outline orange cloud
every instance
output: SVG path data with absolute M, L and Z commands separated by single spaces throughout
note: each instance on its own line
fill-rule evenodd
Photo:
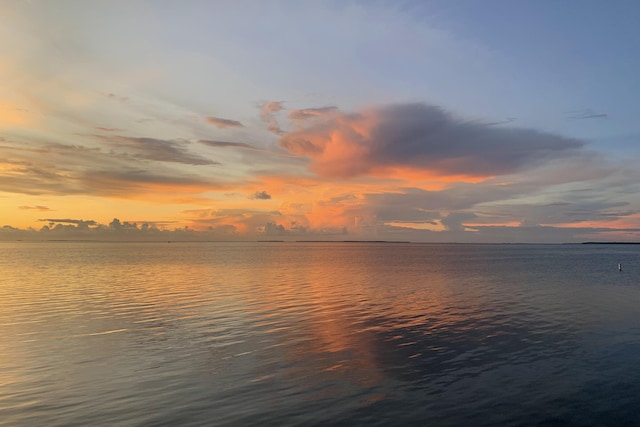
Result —
M 607 229 L 618 229 L 622 230 L 629 229 L 640 228 L 640 213 L 633 213 L 635 214 L 626 215 L 613 219 L 602 219 L 578 221 L 567 223 L 555 224 L 549 225 L 551 226 L 565 228 L 584 228 Z M 544 226 L 545 224 L 540 224 Z
M 478 227 L 519 227 L 523 224 L 519 221 L 506 221 L 502 222 L 494 221 L 492 222 L 465 222 L 462 224 L 466 227 L 473 227 L 471 228 Z
M 313 177 L 299 177 L 283 175 L 262 176 L 257 182 L 247 184 L 245 192 L 250 193 L 258 191 L 266 191 L 271 195 L 272 199 L 262 201 L 254 206 L 262 205 L 266 202 L 271 203 L 271 207 L 279 213 L 278 217 L 273 219 L 279 224 L 284 224 L 287 228 L 294 227 L 305 227 L 312 231 L 322 230 L 328 232 L 342 232 L 345 226 L 350 233 L 356 233 L 360 227 L 375 224 L 375 215 L 370 210 L 366 203 L 364 195 L 372 193 L 398 191 L 394 185 L 376 180 L 363 180 L 342 181 L 338 180 L 332 181 L 323 180 Z
M 444 176 L 448 181 L 455 180 L 474 182 L 498 175 L 510 174 L 574 152 L 583 146 L 583 142 L 529 129 L 499 127 L 462 120 L 438 107 L 422 104 L 403 104 L 370 109 L 353 114 L 344 113 L 335 108 L 320 108 L 294 111 L 289 117 L 294 122 L 294 129 L 280 138 L 280 146 L 295 155 L 311 159 L 310 169 L 321 177 L 348 178 L 363 176 L 388 176 L 389 171 L 402 171 L 427 179 Z

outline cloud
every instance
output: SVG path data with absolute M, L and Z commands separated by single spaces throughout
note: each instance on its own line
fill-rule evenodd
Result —
M 166 140 L 144 137 L 138 137 L 94 135 L 92 136 L 105 142 L 110 146 L 134 152 L 133 158 L 194 165 L 218 165 L 218 162 L 200 156 L 189 152 L 187 148 L 190 142 L 183 140 Z
M 228 127 L 235 128 L 244 127 L 242 123 L 238 121 L 234 120 L 226 119 L 210 116 L 204 118 L 206 122 L 215 126 L 218 128 L 230 128 Z
M 258 191 L 250 196 L 251 200 L 252 199 L 266 200 L 271 199 L 271 195 L 266 192 L 268 191 Z
M 286 233 L 286 230 L 284 226 L 280 224 L 272 223 L 266 223 L 264 227 L 264 234 L 271 235 L 282 235 Z
M 92 220 L 88 220 L 66 219 L 54 219 L 46 218 L 44 219 L 39 219 L 39 221 L 44 222 L 54 223 L 67 224 L 72 224 L 83 227 L 94 226 L 98 225 L 97 221 Z
M 282 219 L 281 212 L 270 210 L 250 209 L 236 208 L 214 210 L 209 209 L 189 210 L 183 211 L 183 213 L 190 216 L 192 222 L 196 228 L 209 227 L 215 228 L 232 226 L 235 231 L 249 236 L 253 236 L 261 230 L 266 223 L 275 223 Z
M 47 166 L 39 166 L 25 165 L 27 166 L 15 168 L 0 175 L 0 191 L 33 195 L 52 194 L 79 194 L 84 192 L 81 188 L 82 184 L 75 179 L 76 178 L 72 172 L 54 168 Z
M 265 103 L 261 106 L 262 110 L 263 117 L 272 114 L 274 114 L 281 111 L 285 109 L 283 101 L 270 101 Z
M 348 114 L 335 109 L 316 111 L 314 116 L 300 122 L 295 130 L 281 137 L 280 146 L 293 154 L 311 159 L 311 169 L 320 176 L 346 178 L 369 175 L 386 175 L 401 169 L 424 175 L 479 177 L 483 178 L 509 174 L 539 165 L 547 161 L 575 153 L 585 145 L 581 141 L 525 128 L 509 128 L 490 126 L 461 119 L 439 107 L 419 103 L 391 105 Z
M 153 172 L 140 169 L 127 168 L 122 170 L 118 169 L 94 170 L 85 171 L 76 179 L 84 185 L 82 193 L 94 194 L 106 196 L 129 198 L 131 197 L 140 198 L 147 196 L 152 199 L 157 198 L 159 194 L 164 194 L 167 200 L 175 200 L 188 194 L 200 193 L 208 191 L 222 190 L 222 186 L 209 180 L 191 176 L 181 176 L 174 173 L 164 174 L 159 171 Z M 167 198 L 167 194 L 173 194 L 180 197 Z
M 338 108 L 334 106 L 327 106 L 329 107 L 313 108 L 294 110 L 292 110 L 288 117 L 293 120 L 304 120 L 315 117 L 322 116 L 323 114 L 333 112 L 338 110 Z
M 0 191 L 33 195 L 52 194 L 62 195 L 77 194 L 89 194 L 122 197 L 137 197 L 148 198 L 157 197 L 160 192 L 169 191 L 175 201 L 179 194 L 183 195 L 206 192 L 221 188 L 219 182 L 226 180 L 224 175 L 218 180 L 212 179 L 211 170 L 200 171 L 192 167 L 185 169 L 174 164 L 215 165 L 219 163 L 187 151 L 189 141 L 165 141 L 146 138 L 134 138 L 99 135 L 90 136 L 105 142 L 102 148 L 37 142 L 26 140 L 11 146 L 0 146 L 0 153 L 6 160 L 0 160 Z M 162 162 L 148 162 L 156 159 Z
M 277 135 L 283 135 L 284 133 L 279 124 L 275 116 L 279 112 L 285 109 L 282 101 L 272 101 L 264 103 L 261 107 L 261 118 L 267 125 L 267 129 L 271 132 Z
M 116 128 L 102 127 L 97 127 L 94 129 L 99 130 L 105 132 L 122 132 L 125 130 L 123 129 Z
M 51 209 L 45 206 L 37 205 L 35 206 L 19 206 L 19 209 L 24 210 L 32 210 L 43 211 L 47 211 L 51 210 Z
M 588 119 L 604 119 L 608 118 L 608 115 L 604 113 L 596 113 L 589 109 L 585 109 L 581 110 L 577 110 L 569 111 L 566 114 L 568 115 L 567 119 L 577 120 Z
M 40 222 L 49 222 L 39 230 L 31 229 L 20 229 L 8 226 L 0 227 L 0 240 L 37 240 L 50 239 L 115 241 L 125 239 L 129 241 L 196 241 L 227 240 L 235 235 L 237 230 L 232 226 L 225 226 L 211 227 L 197 232 L 186 226 L 169 229 L 174 223 L 170 221 L 143 221 L 139 222 L 127 221 L 121 221 L 115 217 L 109 224 L 102 224 L 92 220 L 64 219 L 41 219 Z
M 503 120 L 494 122 L 486 123 L 484 124 L 487 126 L 494 126 L 511 123 L 517 120 L 517 118 L 513 117 L 508 117 Z
M 224 141 L 212 140 L 198 140 L 198 143 L 212 147 L 219 148 L 225 148 L 229 147 L 249 149 L 255 150 L 256 148 L 248 144 L 244 143 Z

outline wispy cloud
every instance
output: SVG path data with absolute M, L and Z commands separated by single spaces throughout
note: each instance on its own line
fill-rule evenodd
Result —
M 604 113 L 599 113 L 595 112 L 590 109 L 584 109 L 580 110 L 574 110 L 566 112 L 567 116 L 567 119 L 575 120 L 590 119 L 604 119 L 608 118 L 608 115 Z
M 35 205 L 37 206 L 19 206 L 19 209 L 24 210 L 30 210 L 45 211 L 49 211 L 51 210 L 49 207 L 40 205 Z
M 128 198 L 138 198 L 146 196 L 152 199 L 160 194 L 175 193 L 170 199 L 174 201 L 186 194 L 195 194 L 208 191 L 220 190 L 227 187 L 208 179 L 191 176 L 187 176 L 174 173 L 166 174 L 139 169 L 127 168 L 123 169 L 109 169 L 84 171 L 77 180 L 84 184 L 82 192 L 104 196 Z
M 0 191 L 32 195 L 53 194 L 60 195 L 79 194 L 84 192 L 82 188 L 82 183 L 78 182 L 76 174 L 71 171 L 58 169 L 45 165 L 27 165 L 16 167 L 0 175 Z
M 0 162 L 3 172 L 0 176 L 0 191 L 32 195 L 50 194 L 55 195 L 86 194 L 113 197 L 136 197 L 153 198 L 163 191 L 176 192 L 169 198 L 174 200 L 181 194 L 191 194 L 210 191 L 221 187 L 209 172 L 199 171 L 190 166 L 218 165 L 218 162 L 189 151 L 190 141 L 161 140 L 150 138 L 135 138 L 113 135 L 88 135 L 101 142 L 100 146 L 73 145 L 26 140 L 9 145 L 0 146 L 0 153 L 6 160 Z M 225 180 L 223 175 L 218 180 Z
M 494 126 L 506 124 L 511 123 L 517 120 L 517 118 L 513 117 L 508 117 L 504 119 L 504 120 L 486 123 L 484 124 L 487 126 Z
M 188 149 L 190 142 L 183 140 L 167 140 L 143 137 L 132 137 L 113 135 L 114 136 L 98 135 L 92 136 L 101 140 L 112 147 L 122 149 L 126 152 L 132 152 L 132 157 L 139 159 L 153 160 L 165 162 L 180 163 L 192 165 L 216 165 L 220 163 L 190 152 Z
M 267 129 L 271 132 L 277 135 L 281 135 L 285 132 L 281 128 L 279 123 L 276 117 L 276 114 L 285 109 L 283 101 L 271 101 L 265 103 L 261 105 L 261 118 L 263 122 L 267 124 Z
M 218 128 L 236 128 L 243 127 L 243 124 L 239 121 L 221 118 L 211 116 L 205 118 L 206 122 L 213 125 Z
M 327 113 L 333 112 L 338 110 L 338 108 L 334 106 L 329 106 L 325 107 L 315 108 L 300 109 L 291 111 L 288 117 L 293 120 L 304 120 L 315 117 L 321 116 Z
M 256 148 L 250 145 L 245 143 L 214 140 L 198 140 L 198 143 L 212 147 L 219 148 L 239 148 L 255 150 Z
M 125 130 L 123 129 L 116 128 L 102 127 L 97 127 L 94 129 L 99 130 L 105 132 L 122 132 Z

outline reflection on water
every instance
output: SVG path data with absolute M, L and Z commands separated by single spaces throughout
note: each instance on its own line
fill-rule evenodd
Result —
M 638 267 L 634 246 L 436 245 L 339 243 L 174 243 L 170 244 L 49 242 L 45 243 L 0 243 L 0 425 L 123 425 L 382 424 L 416 422 L 444 425 L 640 423 L 636 408 L 640 402 L 640 376 L 635 356 L 640 348 Z M 627 267 L 618 273 L 618 261 Z

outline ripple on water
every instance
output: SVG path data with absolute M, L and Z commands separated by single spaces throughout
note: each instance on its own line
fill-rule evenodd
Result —
M 639 291 L 632 247 L 441 245 L 205 243 L 193 244 L 52 243 L 0 243 L 0 349 L 0 425 L 244 425 L 267 424 L 308 425 L 384 425 L 417 422 L 441 425 L 612 424 L 636 424 L 640 377 L 634 356 L 640 349 Z M 621 275 L 603 268 L 599 260 L 620 260 L 629 267 Z

